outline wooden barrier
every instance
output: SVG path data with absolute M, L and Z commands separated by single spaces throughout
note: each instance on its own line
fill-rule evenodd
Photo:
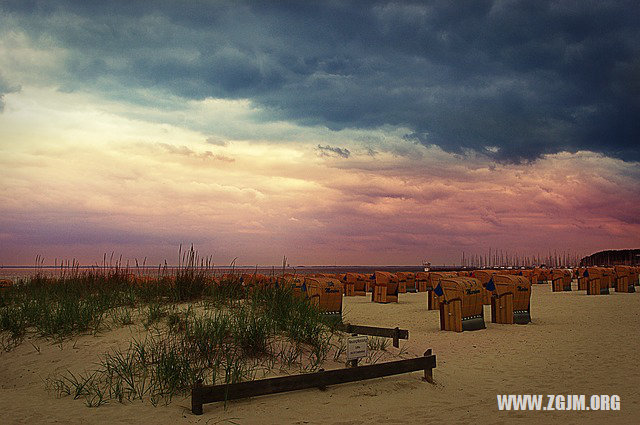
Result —
M 203 415 L 203 404 L 231 400 L 312 388 L 326 388 L 326 386 L 376 378 L 417 371 L 424 370 L 424 380 L 433 384 L 433 370 L 436 366 L 436 357 L 429 348 L 422 357 L 363 366 L 359 366 L 342 369 L 264 379 L 239 383 L 203 386 L 200 380 L 192 389 L 191 394 L 192 413 L 196 415 Z
M 531 322 L 530 310 L 531 284 L 529 280 L 523 276 L 513 275 L 499 275 L 493 276 L 492 280 L 494 288 L 491 303 L 492 322 L 504 324 L 526 324 Z
M 346 333 L 381 337 L 393 339 L 393 345 L 395 348 L 399 348 L 399 339 L 409 339 L 409 334 L 408 330 L 396 328 L 385 328 L 348 324 L 344 324 L 338 327 L 338 329 Z
M 387 272 L 375 271 L 375 281 L 372 294 L 372 302 L 382 303 L 398 302 L 398 281 L 395 274 Z
M 458 332 L 476 330 L 485 328 L 481 289 L 482 288 L 478 280 L 474 278 L 458 277 L 443 277 L 439 282 L 438 286 L 434 290 L 436 293 L 439 287 L 443 293 L 440 305 L 440 314 L 441 330 L 455 331 Z

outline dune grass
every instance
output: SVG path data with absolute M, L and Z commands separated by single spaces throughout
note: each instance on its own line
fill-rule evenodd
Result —
M 60 395 L 83 399 L 88 406 L 98 406 L 109 401 L 149 400 L 153 403 L 170 402 L 173 397 L 186 394 L 198 379 L 207 384 L 233 383 L 272 373 L 287 372 L 292 368 L 303 371 L 318 370 L 331 350 L 335 327 L 307 299 L 294 295 L 293 289 L 280 285 L 261 287 L 244 287 L 237 275 L 227 275 L 214 281 L 208 268 L 199 261 L 192 249 L 183 256 L 184 262 L 172 276 L 160 270 L 153 279 L 138 275 L 125 268 L 118 267 L 84 271 L 66 271 L 55 277 L 37 276 L 0 291 L 0 333 L 4 349 L 9 350 L 22 342 L 26 335 L 60 340 L 81 334 L 94 334 L 122 326 L 141 325 L 146 335 L 143 339 L 131 341 L 129 347 L 104 353 L 94 369 L 80 373 L 69 371 L 48 379 L 48 387 Z
M 97 369 L 79 375 L 69 372 L 49 380 L 49 387 L 60 394 L 84 399 L 88 406 L 97 406 L 111 400 L 123 400 L 149 399 L 152 403 L 169 402 L 175 395 L 185 395 L 198 379 L 207 384 L 232 383 L 255 378 L 259 374 L 265 375 L 275 370 L 280 371 L 293 367 L 299 370 L 312 371 L 320 367 L 332 347 L 331 340 L 334 329 L 313 306 L 305 300 L 294 296 L 290 289 L 275 286 L 252 290 L 246 297 L 215 309 L 203 309 L 202 305 L 182 307 L 149 304 L 144 315 L 146 328 L 153 322 L 159 326 L 156 330 L 148 333 L 144 341 L 133 341 L 127 349 L 104 354 Z
M 18 343 L 28 330 L 41 337 L 65 338 L 78 333 L 97 332 L 102 329 L 108 312 L 123 315 L 115 321 L 130 322 L 130 308 L 148 305 L 149 321 L 157 321 L 153 314 L 161 314 L 161 305 L 196 300 L 208 297 L 218 304 L 224 299 L 229 299 L 230 292 L 236 290 L 238 298 L 244 293 L 226 286 L 238 287 L 238 282 L 224 282 L 220 285 L 212 285 L 212 272 L 208 261 L 200 260 L 193 247 L 182 255 L 180 265 L 174 274 L 169 274 L 166 267 L 159 267 L 155 276 L 144 275 L 140 268 L 130 269 L 118 263 L 111 267 L 81 270 L 76 266 L 61 267 L 57 277 L 38 274 L 31 278 L 19 281 L 16 285 L 0 290 L 0 332 L 5 331 L 4 342 Z

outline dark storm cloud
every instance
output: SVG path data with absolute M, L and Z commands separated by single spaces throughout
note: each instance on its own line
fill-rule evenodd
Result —
M 636 1 L 524 1 L 345 2 L 317 2 L 248 4 L 237 2 L 144 2 L 39 2 L 19 1 L 3 3 L 4 12 L 37 42 L 55 42 L 71 50 L 64 75 L 58 77 L 63 89 L 94 88 L 121 94 L 138 87 L 161 89 L 192 100 L 209 97 L 248 98 L 264 109 L 262 118 L 294 120 L 304 125 L 325 125 L 331 129 L 405 126 L 411 130 L 406 138 L 425 145 L 435 144 L 450 152 L 477 151 L 507 161 L 531 160 L 548 153 L 586 149 L 627 160 L 640 160 L 640 43 L 640 8 Z

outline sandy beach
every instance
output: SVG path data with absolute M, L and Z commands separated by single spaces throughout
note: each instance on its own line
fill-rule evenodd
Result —
M 103 353 L 114 347 L 126 345 L 137 332 L 135 325 L 102 333 L 97 336 L 85 335 L 60 343 L 39 339 L 27 339 L 14 350 L 0 353 L 0 408 L 3 412 L 2 423 L 75 423 L 248 424 L 271 423 L 311 424 L 426 423 L 636 423 L 640 413 L 640 373 L 637 367 L 637 353 L 640 346 L 640 294 L 622 294 L 613 292 L 608 296 L 586 296 L 583 290 L 571 292 L 552 293 L 549 285 L 534 285 L 532 296 L 532 323 L 528 325 L 500 325 L 490 323 L 490 308 L 485 306 L 486 330 L 459 333 L 439 331 L 438 312 L 427 310 L 426 293 L 401 294 L 399 304 L 373 304 L 368 297 L 344 297 L 344 321 L 359 324 L 409 329 L 409 341 L 401 341 L 400 349 L 386 348 L 392 355 L 407 358 L 421 355 L 430 347 L 437 356 L 437 366 L 434 370 L 435 385 L 422 382 L 420 372 L 329 387 L 325 392 L 314 389 L 229 402 L 226 408 L 220 403 L 205 405 L 203 416 L 191 415 L 189 398 L 175 399 L 168 405 L 153 406 L 148 402 L 109 403 L 97 408 L 86 407 L 83 401 L 67 397 L 59 398 L 45 387 L 46 378 L 56 373 L 89 370 Z M 498 412 L 496 394 L 585 394 L 588 398 L 594 394 L 620 395 L 620 411 L 534 411 Z M 327 362 L 326 368 L 340 367 L 337 363 Z

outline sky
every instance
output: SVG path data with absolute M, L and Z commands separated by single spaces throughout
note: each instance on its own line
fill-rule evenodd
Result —
M 485 254 L 489 248 L 525 255 L 567 252 L 584 256 L 601 249 L 640 248 L 640 7 L 636 1 L 328 1 L 306 2 L 180 1 L 60 1 L 0 0 L 0 264 L 33 264 L 37 254 L 47 263 L 74 258 L 87 265 L 101 261 L 105 253 L 155 264 L 177 262 L 179 245 L 192 245 L 216 264 L 279 265 L 285 255 L 291 265 L 418 265 L 424 260 L 437 264 L 460 263 L 462 255 Z

